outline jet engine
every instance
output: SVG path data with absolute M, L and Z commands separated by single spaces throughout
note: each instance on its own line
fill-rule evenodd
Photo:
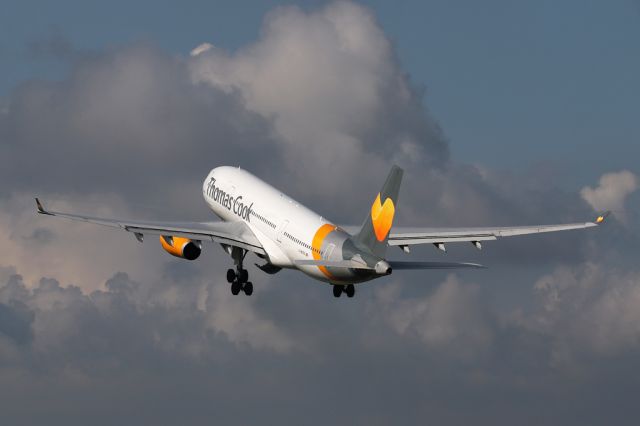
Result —
M 168 236 L 161 235 L 160 238 L 160 242 L 164 250 L 171 254 L 171 255 L 189 260 L 195 260 L 201 255 L 201 242 L 182 237 Z

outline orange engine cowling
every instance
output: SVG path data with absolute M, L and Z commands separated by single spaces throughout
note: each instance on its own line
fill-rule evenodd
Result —
M 190 239 L 182 237 L 168 236 L 160 235 L 160 241 L 163 249 L 172 255 L 181 258 L 189 260 L 195 260 L 201 255 L 201 246 L 199 241 L 194 241 Z

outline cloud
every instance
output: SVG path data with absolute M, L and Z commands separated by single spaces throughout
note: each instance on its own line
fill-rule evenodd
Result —
M 345 183 L 356 188 L 373 178 L 380 179 L 392 161 L 438 168 L 448 161 L 448 146 L 438 126 L 428 115 L 422 103 L 421 92 L 415 89 L 398 62 L 391 44 L 368 9 L 350 2 L 334 2 L 315 12 L 307 13 L 296 7 L 278 8 L 267 16 L 260 40 L 234 54 L 206 45 L 206 49 L 197 48 L 189 66 L 193 80 L 229 92 L 238 91 L 246 101 L 248 108 L 272 119 L 289 173 L 304 182 L 306 191 L 315 194 L 328 192 L 325 188 L 334 188 Z M 314 177 L 310 186 L 308 176 Z
M 112 192 L 134 201 L 144 194 L 157 205 L 195 205 L 199 194 L 198 187 L 186 192 L 182 189 L 185 185 L 201 181 L 215 163 L 235 164 L 241 158 L 261 169 L 258 159 L 270 154 L 279 159 L 278 148 L 270 138 L 270 125 L 267 119 L 247 110 L 239 96 L 210 87 L 192 84 L 183 61 L 148 45 L 134 45 L 113 50 L 82 56 L 74 61 L 71 73 L 60 82 L 27 82 L 12 93 L 5 113 L 0 115 L 0 173 L 2 191 L 37 191 L 41 194 L 56 193 L 94 194 Z
M 207 320 L 212 327 L 228 336 L 231 341 L 241 343 L 247 343 L 258 349 L 265 349 L 279 352 L 288 353 L 295 349 L 295 343 L 280 327 L 271 320 L 260 316 L 252 306 L 252 301 L 232 296 L 225 286 L 216 286 L 209 290 L 206 309 L 208 313 Z
M 554 336 L 556 352 L 563 357 L 557 361 L 570 362 L 580 358 L 581 350 L 593 354 L 609 355 L 618 354 L 630 349 L 637 350 L 640 346 L 640 312 L 637 308 L 640 297 L 640 273 L 632 270 L 623 271 L 607 268 L 601 264 L 590 262 L 574 267 L 558 267 L 550 274 L 543 276 L 533 286 L 541 299 L 542 309 L 535 316 L 534 324 L 538 330 Z
M 0 285 L 0 336 L 8 337 L 18 345 L 29 343 L 32 351 L 44 354 L 46 360 L 58 353 L 68 354 L 74 345 L 106 345 L 110 347 L 122 338 L 143 338 L 139 344 L 152 345 L 144 350 L 157 349 L 188 358 L 206 356 L 211 350 L 206 341 L 206 333 L 212 333 L 231 343 L 259 350 L 290 352 L 293 345 L 284 332 L 252 307 L 252 299 L 232 297 L 224 285 L 200 282 L 199 277 L 180 283 L 160 280 L 151 288 L 134 281 L 125 273 L 119 272 L 106 281 L 104 289 L 86 293 L 76 286 L 63 286 L 55 279 L 43 278 L 32 289 L 28 289 L 20 275 L 13 275 Z M 122 330 L 122 336 L 110 334 L 119 328 L 119 324 L 129 324 L 128 330 Z M 180 330 L 181 324 L 192 327 L 186 335 Z M 167 297 L 171 292 L 176 293 L 181 297 Z M 111 354 L 123 355 L 117 350 Z M 92 364 L 91 358 L 84 361 Z M 180 291 L 187 285 L 187 291 Z
M 19 345 L 25 344 L 32 339 L 31 324 L 33 320 L 33 313 L 28 310 L 25 304 L 16 301 L 12 301 L 8 304 L 0 304 L 0 336 L 8 338 L 12 340 Z
M 17 274 L 0 284 L 0 377 L 5 417 L 66 422 L 72 412 L 76 419 L 87 419 L 104 409 L 104 397 L 114 402 L 105 414 L 106 422 L 130 417 L 132 407 L 145 406 L 145 418 L 158 423 L 182 413 L 186 423 L 195 423 L 213 409 L 221 420 L 275 419 L 292 400 L 300 402 L 286 414 L 297 421 L 308 418 L 309 401 L 336 404 L 336 410 L 323 412 L 312 423 L 337 419 L 340 425 L 394 418 L 410 421 L 418 416 L 445 422 L 462 407 L 465 412 L 477 408 L 475 400 L 499 396 L 512 407 L 543 402 L 552 418 L 571 414 L 553 403 L 556 393 L 570 393 L 576 381 L 583 391 L 568 399 L 579 406 L 597 396 L 596 389 L 612 375 L 611 364 L 621 363 L 630 369 L 637 364 L 623 356 L 639 352 L 636 305 L 638 275 L 624 273 L 601 282 L 605 273 L 590 263 L 577 268 L 561 268 L 538 280 L 535 289 L 541 303 L 530 312 L 499 317 L 487 304 L 480 287 L 451 274 L 430 288 L 427 282 L 379 284 L 376 288 L 359 287 L 359 303 L 344 299 L 335 301 L 324 288 L 295 285 L 262 291 L 261 298 L 232 298 L 222 283 L 207 283 L 199 274 L 177 281 L 169 277 L 150 286 L 133 281 L 127 274 L 115 273 L 101 290 L 87 293 L 45 278 L 30 290 Z M 477 420 L 482 424 L 520 416 L 525 408 L 509 410 L 488 407 Z M 37 392 L 44 402 L 32 403 L 29 413 L 22 412 L 14 403 Z M 343 398 L 329 391 L 336 387 L 353 389 L 349 406 L 337 404 Z M 240 410 L 237 394 L 260 402 L 252 411 Z M 386 406 L 401 385 L 406 391 L 399 402 Z M 80 408 L 66 402 L 70 397 L 84 395 Z M 614 409 L 604 400 L 597 410 Z M 626 405 L 625 398 L 617 398 L 615 406 Z M 167 400 L 183 402 L 166 407 Z M 416 286 L 427 289 L 412 295 Z M 58 412 L 53 419 L 50 413 L 54 406 Z
M 595 211 L 600 212 L 608 210 L 614 211 L 617 214 L 624 220 L 626 220 L 626 214 L 624 208 L 625 202 L 628 196 L 635 192 L 638 188 L 638 180 L 635 174 L 627 170 L 621 170 L 623 171 L 606 173 L 600 177 L 598 186 L 594 188 L 588 187 L 584 187 L 580 192 L 582 197 Z
M 478 296 L 480 290 L 478 286 L 461 283 L 455 275 L 449 275 L 445 281 L 438 286 L 431 296 L 403 298 L 399 296 L 400 288 L 397 283 L 380 287 L 375 293 L 376 297 L 372 303 L 371 310 L 380 313 L 385 321 L 399 334 L 415 337 L 423 341 L 428 348 L 444 350 L 446 352 L 455 354 L 463 359 L 472 358 L 490 346 L 492 342 L 492 333 L 490 319 Z

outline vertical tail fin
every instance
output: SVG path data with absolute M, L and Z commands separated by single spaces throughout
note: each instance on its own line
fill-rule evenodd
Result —
M 357 245 L 367 249 L 373 254 L 379 257 L 384 257 L 386 252 L 388 235 L 392 226 L 398 199 L 399 188 L 402 180 L 403 170 L 394 164 L 381 190 L 374 201 L 369 214 L 368 214 L 360 231 L 354 238 Z

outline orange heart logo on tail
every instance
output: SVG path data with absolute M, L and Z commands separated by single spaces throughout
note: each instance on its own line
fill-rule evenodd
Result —
M 391 228 L 395 212 L 395 207 L 393 201 L 388 197 L 382 205 L 379 193 L 371 208 L 371 217 L 374 230 L 377 240 L 381 242 L 386 238 Z

